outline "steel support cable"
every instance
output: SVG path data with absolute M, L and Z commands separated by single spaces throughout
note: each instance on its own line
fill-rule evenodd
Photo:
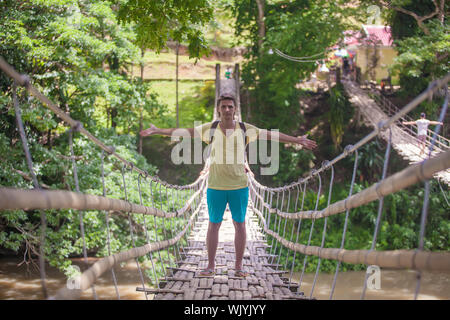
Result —
M 315 210 L 313 211 L 317 211 L 318 206 L 320 198 L 322 185 L 321 175 L 319 174 L 318 173 L 319 185 L 315 206 Z M 301 286 L 307 261 L 308 255 L 305 255 L 303 263 L 303 266 L 301 275 L 299 283 L 299 289 Z M 308 247 L 310 246 L 313 230 L 314 229 L 315 217 L 313 217 L 311 224 L 310 231 L 308 239 L 307 246 Z
M 288 198 L 286 211 L 289 212 L 290 200 L 290 196 L 291 196 L 290 192 L 290 188 L 288 188 Z M 277 271 L 279 267 L 278 267 L 283 250 L 283 249 L 282 245 L 280 248 L 280 255 L 278 256 L 277 265 Z M 287 220 L 287 216 L 285 219 L 284 229 L 283 232 L 283 236 L 282 236 L 284 239 L 286 232 Z
M 328 197 L 327 204 L 328 207 L 331 201 L 332 190 L 334 182 L 334 168 L 335 167 L 331 166 L 331 172 Z M 319 255 L 318 260 L 318 262 L 312 286 L 310 295 L 310 299 L 312 298 L 316 283 L 321 263 L 321 258 Z M 327 217 L 325 217 L 324 222 L 324 224 L 322 232 L 322 237 L 320 249 L 324 248 L 326 234 L 327 224 Z M 325 161 L 323 165 L 328 166 L 329 161 Z
M 144 293 L 146 298 L 146 300 L 148 300 L 147 291 L 146 293 L 145 286 L 145 282 L 140 265 L 138 259 L 138 257 L 135 257 L 135 260 L 138 271 L 142 285 L 144 289 Z M 136 248 L 133 229 L 133 224 L 131 219 L 130 212 L 127 213 L 128 218 L 130 235 L 133 249 L 137 249 Z M 126 168 L 125 164 L 122 168 L 121 173 L 123 181 L 123 186 L 125 201 L 129 202 L 128 201 L 127 188 L 124 170 L 126 169 Z
M 171 190 L 172 208 L 172 210 L 176 212 L 177 210 L 177 209 L 174 202 L 175 197 L 174 197 L 173 193 L 175 189 L 175 187 L 174 186 Z M 175 260 L 176 262 L 179 257 L 180 258 L 179 248 L 177 242 L 174 247 L 174 248 L 178 254 L 178 257 L 176 255 L 176 260 Z M 171 230 L 173 230 L 172 221 L 175 225 L 175 230 L 178 231 L 176 228 L 178 224 L 178 221 L 176 221 L 174 222 L 174 219 L 172 219 L 171 224 Z M 167 188 L 166 190 L 166 195 L 167 193 Z
M 109 216 L 109 212 L 105 210 L 103 210 L 104 216 L 105 214 L 105 219 L 107 231 L 107 244 L 108 254 L 110 257 L 111 253 L 111 239 L 110 235 Z M 101 171 L 102 189 L 103 197 L 106 197 L 105 177 L 104 170 L 104 150 L 102 150 L 101 155 Z M 111 272 L 114 285 L 117 298 L 120 300 L 120 295 L 117 284 L 117 279 L 115 273 L 114 266 L 112 269 L 111 267 Z
M 268 220 L 265 221 L 268 221 L 268 225 L 265 225 L 265 228 L 270 229 L 270 223 L 272 218 L 271 214 L 271 210 L 270 210 L 272 207 L 273 197 L 274 193 L 272 192 L 270 192 L 270 196 L 268 212 Z M 272 237 L 272 240 L 271 247 L 269 251 L 269 255 L 273 254 L 272 253 L 272 247 L 274 239 Z
M 425 181 L 425 190 L 423 206 L 421 216 L 421 220 L 419 238 L 419 242 L 418 251 L 423 251 L 424 247 L 425 228 L 427 220 L 429 203 L 430 185 L 429 179 Z M 449 93 L 447 85 L 445 88 L 445 96 L 443 104 L 438 122 L 443 123 L 448 107 Z M 441 127 L 441 124 L 438 124 L 435 128 L 432 139 L 431 145 L 429 151 L 429 158 L 430 158 L 435 144 L 438 133 Z M 419 270 L 417 273 L 417 283 L 415 291 L 414 299 L 417 300 L 420 288 L 421 278 L 421 273 Z M 425 163 L 428 160 L 424 160 Z
M 278 240 L 275 238 L 273 238 L 272 246 L 270 254 L 276 255 L 276 250 L 278 246 Z M 280 192 L 277 192 L 277 202 L 275 206 L 275 207 L 278 211 L 278 206 L 280 205 L 281 201 L 279 201 L 280 199 Z M 275 215 L 275 221 L 273 225 L 273 231 L 275 232 L 276 229 L 278 224 L 278 217 L 279 216 Z M 272 257 L 271 263 L 273 263 L 273 259 Z M 281 220 L 281 217 L 280 218 Z
M 274 244 L 276 244 L 276 239 L 274 238 L 272 238 L 270 253 L 271 255 L 274 254 L 273 250 L 275 246 Z M 279 192 L 277 192 L 276 207 L 277 208 L 278 208 Z M 275 216 L 274 231 L 276 227 L 277 218 L 278 218 L 276 214 Z M 270 228 L 272 217 L 270 217 L 269 220 L 269 228 Z M 272 204 L 270 204 L 270 207 L 272 207 Z M 272 261 L 273 263 L 273 258 Z
M 273 226 L 277 229 L 276 231 L 274 230 L 276 233 L 279 233 L 281 222 L 281 217 L 279 217 L 278 222 L 278 227 L 277 225 Z M 280 208 L 282 208 L 284 203 L 284 198 L 285 192 L 283 189 L 282 194 L 282 198 L 280 206 Z M 276 255 L 278 245 L 278 241 L 276 240 L 275 248 L 274 251 L 274 255 Z M 278 256 L 278 258 L 281 253 L 281 244 L 280 247 L 280 252 Z M 272 259 L 272 263 L 274 262 Z M 278 216 L 275 217 L 278 218 Z
M 166 273 L 164 267 L 164 263 L 161 256 L 160 250 L 158 250 L 159 262 L 161 268 L 160 268 L 164 275 Z M 158 241 L 158 234 L 157 219 L 155 215 L 154 217 L 154 227 L 155 237 L 155 241 Z M 152 187 L 153 181 L 154 180 L 150 180 L 150 188 L 151 192 L 152 206 L 155 207 L 153 191 L 153 185 Z M 159 283 L 158 281 L 157 283 L 158 289 L 160 288 Z
M 302 62 L 309 63 L 314 62 L 325 59 L 323 58 L 318 58 L 314 60 L 306 60 L 302 58 L 307 58 L 305 57 L 298 57 L 298 58 L 290 56 L 284 53 L 277 49 L 275 49 L 275 53 L 276 53 L 280 56 L 288 60 L 295 62 Z M 311 57 L 318 56 L 319 54 L 311 56 Z M 319 53 L 322 54 L 324 53 Z
M 159 187 L 159 193 L 160 205 L 160 209 L 163 210 L 163 203 L 162 192 L 161 187 L 162 189 L 162 185 L 160 182 Z M 167 235 L 166 230 L 165 224 L 166 220 L 164 217 L 162 220 L 164 240 L 168 239 Z M 169 262 L 169 266 L 171 266 L 171 262 L 169 250 L 169 246 L 166 251 L 167 251 L 167 254 Z
M 171 205 L 170 201 L 169 200 L 168 189 L 166 186 L 165 190 L 166 200 L 168 211 Z M 170 227 L 169 231 L 170 235 L 172 235 L 173 229 L 173 223 L 175 219 L 171 219 L 170 222 Z M 175 265 L 177 260 L 178 259 L 176 255 L 176 249 L 175 251 L 176 243 L 172 248 L 174 253 Z M 169 255 L 170 254 L 169 251 L 170 247 L 168 250 Z
M 298 185 L 296 186 L 297 190 L 296 201 L 295 200 L 294 213 L 297 210 L 298 200 L 300 193 L 300 189 Z M 291 227 L 291 233 L 290 240 L 292 243 L 294 232 L 295 222 L 294 222 Z M 284 266 L 284 270 L 288 269 L 287 268 L 288 261 L 289 255 L 286 255 L 285 265 Z
M 27 164 L 33 184 L 34 188 L 38 190 L 40 189 L 40 185 L 37 179 L 35 172 L 31 154 L 29 150 L 28 143 L 23 124 L 20 105 L 19 105 L 16 93 L 16 83 L 14 82 L 12 86 L 12 90 L 13 100 L 17 125 L 23 148 Z M 41 228 L 39 251 L 39 268 L 41 281 L 41 285 L 42 291 L 44 298 L 48 298 L 48 292 L 46 283 L 45 260 L 45 248 L 46 230 L 47 224 L 45 212 L 40 209 L 40 218 Z
M 261 204 L 261 207 L 264 211 L 264 217 L 266 220 L 267 222 L 270 213 L 269 212 L 268 208 L 264 206 L 264 205 L 266 201 L 261 201 L 260 206 Z M 263 189 L 264 193 L 264 197 L 265 195 L 267 198 L 267 202 L 268 204 L 270 202 L 270 198 L 272 193 L 270 191 Z M 261 224 L 263 224 L 262 221 Z M 256 198 L 256 193 L 255 196 Z M 264 198 L 263 200 L 265 200 Z
M 293 273 L 295 261 L 296 259 L 296 251 L 294 251 L 293 261 L 292 261 L 290 273 L 288 289 L 290 287 L 292 280 Z M 301 210 L 303 210 L 304 205 L 304 201 L 306 192 L 307 180 L 304 183 L 304 185 L 302 193 L 302 197 Z M 299 235 L 301 230 L 302 218 L 300 218 L 300 219 L 297 226 L 296 239 L 295 243 L 298 243 Z M 299 293 L 299 289 L 298 287 L 298 291 Z
M 327 53 L 327 50 L 326 50 L 322 52 L 317 53 L 310 56 L 298 57 L 291 56 L 284 53 L 280 50 L 276 48 L 275 51 L 277 51 L 281 54 L 287 57 L 298 60 L 301 60 L 313 58 Z
M 380 195 L 377 215 L 371 247 L 369 252 L 375 250 L 376 246 L 377 238 L 381 221 L 381 218 L 383 209 L 384 197 Z M 383 168 L 381 180 L 384 180 L 386 176 L 388 167 L 391 147 L 392 141 L 392 132 L 389 128 L 389 136 L 387 145 L 385 153 Z M 365 278 L 363 285 L 363 288 L 360 299 L 364 299 L 367 286 L 367 280 L 369 275 L 366 271 Z
M 180 198 L 183 196 L 180 196 L 181 191 L 178 187 L 176 193 L 176 207 L 179 208 L 182 206 L 180 202 Z M 183 223 L 181 224 L 185 224 L 186 219 L 186 215 L 184 212 L 182 217 Z M 185 233 L 184 238 L 187 244 L 187 233 Z M 184 245 L 182 245 L 182 250 L 184 254 Z M 181 254 L 180 257 L 181 259 Z
M 157 275 L 157 274 L 153 260 L 153 256 L 152 252 L 148 252 L 148 256 L 151 262 L 153 274 L 155 282 L 154 283 L 158 284 L 159 282 Z M 147 224 L 145 215 L 144 214 L 142 215 L 143 219 L 143 225 L 147 244 L 149 244 L 150 240 L 147 228 Z M 141 179 L 142 175 L 140 173 L 138 176 L 138 191 L 139 195 L 140 205 L 143 205 L 142 195 L 141 186 Z M 146 179 L 145 176 L 144 179 Z
M 448 205 L 450 209 L 450 204 L 445 193 L 445 192 L 442 187 L 438 178 L 437 180 L 436 178 L 436 182 L 437 181 L 441 192 L 447 204 L 447 207 Z
M 194 212 L 189 221 L 182 231 L 173 238 L 145 245 L 117 253 L 111 256 L 102 258 L 87 270 L 80 276 L 80 289 L 69 289 L 64 287 L 58 291 L 54 297 L 50 299 L 78 299 L 83 291 L 92 286 L 101 275 L 115 265 L 129 260 L 138 257 L 146 255 L 148 252 L 152 252 L 166 248 L 172 245 L 181 239 L 182 237 L 194 220 L 199 211 L 200 207 L 198 207 Z M 201 193 L 204 193 L 204 188 L 205 184 L 203 180 L 202 186 L 200 189 Z
M 77 194 L 80 192 L 78 177 L 77 168 L 73 146 L 73 131 L 78 129 L 73 127 L 69 129 L 69 148 L 70 148 L 72 164 L 74 180 Z M 85 232 L 83 218 L 83 211 L 78 209 L 80 230 L 82 238 L 82 246 L 84 261 L 86 268 L 89 268 L 87 256 L 87 250 L 86 245 Z M 92 292 L 95 300 L 98 299 L 95 288 L 96 287 L 92 286 Z
M 358 163 L 358 150 L 355 150 L 355 156 L 353 172 L 352 177 L 349 194 L 347 198 L 347 199 L 351 196 L 352 196 L 355 179 Z M 341 242 L 340 249 L 343 249 L 345 242 L 346 231 L 347 231 L 348 220 L 350 209 L 346 209 L 346 212 L 344 225 L 343 229 Z M 340 266 L 341 262 L 342 261 L 338 261 L 336 267 L 336 271 L 334 277 L 330 294 L 329 299 L 331 300 L 333 295 Z M 352 146 L 347 146 L 350 147 Z

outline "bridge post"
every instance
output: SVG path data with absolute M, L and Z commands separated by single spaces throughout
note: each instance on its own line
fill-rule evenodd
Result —
M 218 118 L 218 115 L 216 110 L 217 102 L 218 99 L 220 94 L 220 64 L 216 64 L 216 70 L 215 89 L 215 94 L 214 113 L 214 118 Z

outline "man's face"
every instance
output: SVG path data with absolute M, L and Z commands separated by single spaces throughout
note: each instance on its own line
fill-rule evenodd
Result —
M 222 100 L 219 105 L 219 111 L 221 115 L 221 117 L 225 120 L 229 120 L 233 119 L 235 110 L 235 108 L 233 100 L 225 99 L 226 100 Z

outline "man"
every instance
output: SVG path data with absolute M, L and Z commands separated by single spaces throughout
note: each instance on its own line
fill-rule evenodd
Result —
M 209 224 L 207 233 L 208 267 L 200 272 L 200 276 L 213 276 L 215 272 L 215 259 L 218 243 L 218 236 L 226 205 L 229 205 L 235 229 L 235 252 L 236 256 L 235 267 L 235 276 L 240 277 L 245 277 L 249 274 L 243 271 L 242 263 L 246 242 L 246 236 L 245 217 L 247 209 L 249 192 L 246 165 L 242 156 L 239 161 L 237 154 L 244 154 L 245 147 L 244 140 L 244 132 L 241 128 L 239 122 L 234 120 L 236 109 L 234 96 L 223 95 L 219 97 L 216 108 L 220 119 L 216 129 L 211 130 L 213 123 L 209 123 L 193 128 L 186 129 L 184 134 L 193 137 L 199 135 L 204 142 L 211 143 L 211 149 L 207 196 L 207 201 L 209 217 Z M 248 143 L 260 138 L 288 143 L 300 144 L 309 149 L 317 147 L 314 141 L 307 139 L 306 135 L 299 137 L 295 137 L 280 133 L 274 134 L 266 130 L 258 128 L 250 124 L 244 123 L 246 129 L 245 134 Z M 142 136 L 157 134 L 172 136 L 175 132 L 176 128 L 166 129 L 159 129 L 153 125 L 148 129 L 141 131 Z M 224 161 L 224 159 L 232 159 L 232 161 Z
M 232 72 L 231 67 L 227 67 L 226 71 L 225 72 L 225 78 L 227 79 L 231 79 L 232 77 Z
M 421 113 L 421 118 L 415 121 L 403 122 L 401 122 L 405 125 L 411 125 L 416 124 L 418 128 L 418 138 L 421 151 L 420 150 L 420 155 L 422 155 L 424 151 L 426 144 L 427 132 L 429 124 L 434 125 L 443 125 L 443 123 L 441 122 L 435 121 L 431 121 L 425 118 L 426 117 L 425 113 Z

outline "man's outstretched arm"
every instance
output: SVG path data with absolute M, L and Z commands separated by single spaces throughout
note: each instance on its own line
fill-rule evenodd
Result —
M 263 129 L 262 128 L 259 134 L 259 138 L 265 140 L 271 140 L 278 141 L 284 143 L 290 143 L 299 144 L 305 147 L 306 148 L 311 150 L 317 147 L 317 146 L 316 142 L 307 138 L 307 135 L 305 135 L 298 137 L 291 136 L 280 132 L 273 132 Z
M 406 122 L 405 121 L 401 123 L 404 125 L 412 125 L 416 124 L 416 121 L 412 121 Z
M 151 126 L 147 129 L 140 131 L 140 135 L 144 137 L 147 136 L 154 135 L 175 136 L 193 137 L 194 135 L 194 128 L 157 128 L 155 125 L 151 124 Z

